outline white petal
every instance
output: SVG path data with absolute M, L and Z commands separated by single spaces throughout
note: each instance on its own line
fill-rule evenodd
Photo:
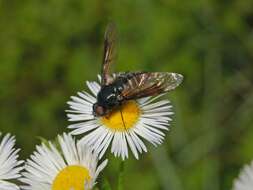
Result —
M 15 138 L 9 134 L 6 134 L 2 139 L 0 143 L 0 189 L 5 190 L 16 190 L 20 188 L 15 184 L 12 182 L 7 180 L 11 180 L 18 179 L 20 176 L 20 172 L 23 168 L 22 163 L 24 162 L 22 161 L 18 161 L 18 155 L 19 149 L 14 149 L 15 143 Z M 1 138 L 1 134 L 0 132 L 0 136 Z

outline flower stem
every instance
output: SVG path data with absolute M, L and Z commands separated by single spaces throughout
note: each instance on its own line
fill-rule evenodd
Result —
M 124 186 L 123 188 L 124 184 L 123 186 L 124 180 L 124 176 L 125 162 L 123 161 L 121 161 L 119 169 L 118 185 L 118 188 L 116 189 L 120 190 L 124 190 Z

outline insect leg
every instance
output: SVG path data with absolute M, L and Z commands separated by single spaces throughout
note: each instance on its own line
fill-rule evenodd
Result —
M 122 111 L 122 107 L 120 105 L 120 109 L 121 117 L 125 130 L 127 130 L 126 127 L 124 120 Z

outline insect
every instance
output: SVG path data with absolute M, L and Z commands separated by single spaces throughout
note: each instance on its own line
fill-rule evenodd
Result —
M 106 30 L 104 40 L 104 51 L 102 68 L 101 75 L 101 88 L 97 95 L 97 102 L 93 104 L 93 115 L 98 117 L 107 115 L 115 108 L 117 108 L 125 102 L 130 100 L 134 100 L 145 97 L 158 95 L 170 91 L 174 89 L 182 82 L 183 78 L 181 74 L 165 72 L 122 72 L 111 75 L 110 71 L 110 67 L 114 61 L 115 55 L 116 29 L 114 24 L 109 24 Z

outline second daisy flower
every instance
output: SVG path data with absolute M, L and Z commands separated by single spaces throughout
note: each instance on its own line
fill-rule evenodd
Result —
M 37 146 L 36 150 L 31 157 L 27 160 L 25 168 L 26 171 L 23 174 L 23 178 L 20 180 L 27 185 L 22 186 L 24 190 L 71 190 L 69 189 L 78 190 L 86 190 L 90 189 L 95 185 L 98 174 L 103 170 L 107 163 L 107 159 L 99 165 L 97 165 L 98 161 L 97 154 L 93 152 L 90 148 L 85 145 L 81 144 L 73 139 L 70 135 L 64 134 L 62 136 L 58 136 L 58 141 L 59 147 L 49 141 L 48 145 L 44 144 Z

